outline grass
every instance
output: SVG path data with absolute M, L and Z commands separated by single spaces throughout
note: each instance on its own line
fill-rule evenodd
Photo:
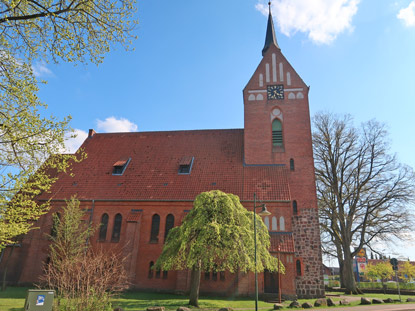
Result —
M 122 307 L 126 311 L 131 311 L 144 310 L 150 306 L 163 306 L 168 310 L 175 310 L 181 306 L 186 306 L 188 302 L 188 297 L 179 295 L 155 293 L 127 292 L 114 299 L 114 306 Z M 201 309 L 217 310 L 222 307 L 230 307 L 236 309 L 241 309 L 254 310 L 254 302 L 252 298 L 243 298 L 209 297 L 201 296 L 199 302 Z M 10 287 L 4 292 L 0 292 L 0 311 L 23 311 L 26 294 L 28 288 L 20 287 Z M 386 298 L 399 299 L 399 295 L 366 294 L 365 297 L 385 299 Z M 260 301 L 258 305 L 261 311 L 269 311 L 273 309 L 273 304 Z M 299 303 L 309 302 L 313 304 L 315 299 L 304 300 L 302 298 Z M 350 302 L 350 306 L 356 306 L 360 304 L 360 300 Z M 332 297 L 334 301 L 339 301 L 340 297 Z M 284 306 L 288 306 L 290 302 L 286 301 Z M 404 302 L 408 296 L 402 296 Z M 326 293 L 335 295 L 340 293 Z M 356 298 L 361 296 L 352 296 Z
M 0 310 L 5 311 L 19 311 L 24 310 L 24 306 L 27 290 L 30 288 L 18 287 L 8 287 L 6 291 L 0 291 Z

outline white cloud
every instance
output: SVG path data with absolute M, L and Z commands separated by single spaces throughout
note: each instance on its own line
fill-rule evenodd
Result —
M 128 120 L 124 118 L 121 118 L 117 119 L 114 117 L 108 117 L 103 121 L 98 119 L 97 121 L 97 125 L 98 131 L 107 132 L 132 132 L 137 131 L 138 128 L 137 125 Z
M 53 72 L 48 68 L 46 63 L 43 60 L 32 65 L 32 69 L 34 74 L 37 78 L 49 76 L 54 76 Z
M 359 0 L 276 0 L 272 2 L 272 14 L 281 32 L 289 37 L 299 31 L 308 34 L 309 39 L 318 44 L 330 44 L 341 33 L 347 30 L 353 32 L 352 19 L 358 9 Z M 260 0 L 255 7 L 265 15 L 268 15 L 268 6 L 264 0 Z
M 405 25 L 408 27 L 415 26 L 415 1 L 412 1 L 407 8 L 405 8 L 401 9 L 397 15 L 397 19 L 398 18 L 404 21 Z
M 88 133 L 82 130 L 78 129 L 74 129 L 74 131 L 65 135 L 65 151 L 71 153 L 75 153 L 87 137 Z

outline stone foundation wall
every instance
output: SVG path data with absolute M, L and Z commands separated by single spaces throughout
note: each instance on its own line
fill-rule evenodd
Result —
M 293 216 L 293 232 L 295 243 L 295 250 L 296 260 L 301 260 L 301 275 L 296 275 L 296 289 L 298 298 L 312 298 L 325 297 L 324 286 L 322 259 L 319 226 L 318 210 L 315 208 L 311 208 L 307 209 L 302 209 L 298 216 Z

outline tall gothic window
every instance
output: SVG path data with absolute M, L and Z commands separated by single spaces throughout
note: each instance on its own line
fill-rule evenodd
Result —
M 297 276 L 301 276 L 302 275 L 302 271 L 301 262 L 298 258 L 298 260 L 296 260 L 296 270 Z
M 293 214 L 295 215 L 299 214 L 298 213 L 297 201 L 295 199 L 293 202 Z
M 58 226 L 61 218 L 61 216 L 59 212 L 57 212 L 52 215 L 52 226 L 50 236 L 52 237 L 56 237 L 57 233 Z
M 151 278 L 149 279 L 153 278 L 153 269 L 154 263 L 152 260 L 149 265 L 148 278 Z
M 154 214 L 152 218 L 151 233 L 150 239 L 150 243 L 158 243 L 158 238 L 160 222 L 160 217 L 158 214 Z
M 283 141 L 282 128 L 282 124 L 280 120 L 278 119 L 274 119 L 272 123 L 272 142 L 273 146 L 279 147 L 283 147 Z
M 111 240 L 113 242 L 118 242 L 120 238 L 121 227 L 122 223 L 122 215 L 118 213 L 118 214 L 115 215 L 113 228 Z
M 164 237 L 164 241 L 166 241 L 166 239 L 170 230 L 174 227 L 174 216 L 172 214 L 168 214 L 166 218 L 165 229 Z
M 101 218 L 101 221 L 99 231 L 99 240 L 101 241 L 105 241 L 106 239 L 108 223 L 109 218 L 108 214 L 104 213 Z
M 290 170 L 292 171 L 296 170 L 295 169 L 294 159 L 292 157 L 290 160 Z

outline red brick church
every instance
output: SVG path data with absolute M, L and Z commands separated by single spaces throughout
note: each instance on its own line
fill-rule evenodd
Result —
M 261 203 L 266 203 L 271 215 L 263 218 L 271 237 L 271 254 L 280 257 L 286 268 L 286 274 L 282 275 L 279 289 L 278 274 L 265 271 L 259 275 L 259 293 L 277 293 L 281 290 L 282 296 L 315 297 L 324 295 L 324 290 L 311 136 L 308 95 L 309 89 L 282 53 L 276 39 L 271 13 L 268 19 L 265 45 L 262 51 L 263 58 L 243 91 L 244 117 L 244 129 L 234 129 L 119 133 L 97 133 L 92 129 L 82 146 L 88 157 L 73 167 L 73 177 L 61 173 L 48 196 L 41 196 L 41 200 L 51 199 L 53 209 L 35 224 L 41 229 L 31 231 L 14 251 L 8 265 L 8 278 L 10 282 L 21 284 L 36 282 L 48 257 L 48 241 L 45 235 L 51 232 L 52 214 L 65 204 L 65 200 L 76 194 L 93 223 L 101 225 L 92 242 L 94 246 L 106 249 L 119 248 L 128 256 L 127 267 L 133 288 L 141 290 L 184 292 L 189 291 L 190 275 L 188 271 L 157 272 L 151 268 L 161 252 L 168 231 L 179 224 L 192 207 L 192 202 L 200 192 L 217 189 L 238 195 L 246 209 L 253 209 L 254 194 Z M 254 295 L 254 273 L 240 274 L 205 272 L 201 278 L 201 292 L 232 295 Z M 6 251 L 0 270 L 4 270 Z

